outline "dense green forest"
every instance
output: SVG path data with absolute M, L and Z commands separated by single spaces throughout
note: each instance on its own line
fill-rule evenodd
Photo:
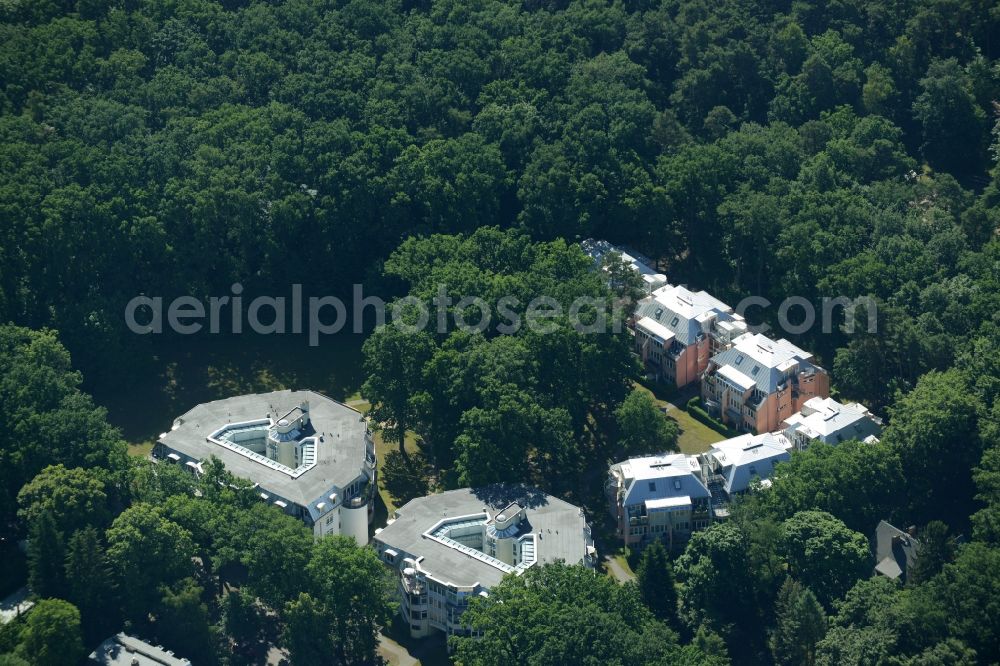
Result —
M 303 525 L 255 501 L 246 487 L 215 466 L 199 481 L 135 460 L 81 383 L 125 391 L 151 365 L 151 339 L 127 332 L 122 312 L 133 295 L 226 295 L 237 281 L 248 294 L 284 294 L 297 282 L 310 294 L 347 294 L 356 281 L 380 288 L 385 296 L 429 296 L 443 280 L 455 295 L 606 297 L 610 292 L 573 243 L 591 235 L 630 245 L 652 257 L 669 277 L 735 303 L 745 296 L 873 297 L 878 305 L 878 331 L 811 330 L 791 338 L 829 368 L 837 395 L 859 400 L 889 419 L 882 444 L 815 445 L 779 468 L 771 489 L 733 507 L 733 518 L 697 534 L 680 554 L 646 549 L 635 585 L 616 586 L 571 567 L 547 567 L 505 582 L 467 612 L 483 639 L 455 641 L 456 658 L 466 665 L 588 663 L 970 665 L 1000 661 L 1000 176 L 1000 6 L 986 0 L 779 2 L 741 0 L 537 1 L 6 0 L 0 2 L 0 323 L 0 387 L 0 514 L 5 586 L 19 576 L 12 540 L 30 535 L 26 574 L 41 601 L 26 618 L 0 627 L 0 663 L 66 664 L 124 625 L 200 662 L 255 663 L 270 642 L 285 645 L 297 663 L 368 663 L 392 609 L 382 568 L 372 552 L 335 538 L 314 545 Z M 417 492 L 472 483 L 529 481 L 600 512 L 600 485 L 609 457 L 672 445 L 678 433 L 631 384 L 639 373 L 625 335 L 580 336 L 556 319 L 556 335 L 402 335 L 388 327 L 369 337 L 364 353 L 374 416 L 402 452 L 386 461 Z M 881 518 L 919 527 L 928 553 L 907 585 L 872 578 L 867 539 Z M 408 458 L 402 453 L 406 432 L 418 434 L 421 450 Z M 774 309 L 753 315 L 773 324 Z
M 632 244 L 661 261 L 670 278 L 713 290 L 719 297 L 874 294 L 885 303 L 878 339 L 825 336 L 806 341 L 830 367 L 837 358 L 839 383 L 878 408 L 923 372 L 953 362 L 956 345 L 995 311 L 991 290 L 978 287 L 995 260 L 995 246 L 980 253 L 998 223 L 993 101 L 1000 97 L 1000 13 L 994 3 L 976 0 L 811 3 L 685 0 L 630 2 L 256 2 L 189 0 L 169 2 L 52 2 L 5 1 L 0 11 L 0 319 L 58 329 L 90 382 L 129 382 L 127 368 L 147 360 L 149 339 L 130 335 L 121 324 L 124 304 L 135 295 L 226 294 L 234 281 L 251 293 L 284 293 L 297 281 L 311 293 L 337 293 L 369 276 L 406 235 L 467 232 L 486 224 L 523 227 L 537 239 L 599 237 Z

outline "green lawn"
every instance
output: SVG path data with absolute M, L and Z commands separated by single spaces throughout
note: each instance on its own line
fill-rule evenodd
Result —
M 715 443 L 724 440 L 725 436 L 702 423 L 694 418 L 679 405 L 665 399 L 670 393 L 658 390 L 654 392 L 644 385 L 636 384 L 637 389 L 646 391 L 652 395 L 658 406 L 668 408 L 667 416 L 677 422 L 680 428 L 678 443 L 681 452 L 688 454 L 694 454 L 706 451 Z
M 151 440 L 141 442 L 131 443 L 128 444 L 128 455 L 135 457 L 144 458 L 150 455 L 154 442 Z
M 634 572 L 630 563 L 627 556 L 623 552 L 619 552 L 611 557 L 617 564 L 629 574 L 634 575 Z
M 682 452 L 689 454 L 694 454 L 706 451 L 715 443 L 724 440 L 725 436 L 693 418 L 688 412 L 676 408 L 668 412 L 668 416 L 677 421 L 681 428 L 681 434 L 678 441 L 679 447 Z

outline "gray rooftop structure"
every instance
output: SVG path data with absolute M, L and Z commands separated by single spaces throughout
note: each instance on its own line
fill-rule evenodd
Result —
M 913 534 L 913 528 L 905 533 L 882 519 L 876 529 L 876 562 L 875 571 L 879 574 L 894 579 L 899 579 L 905 583 L 909 569 L 913 566 L 917 558 L 920 544 Z
M 764 480 L 770 479 L 774 472 L 775 465 L 790 459 L 791 442 L 781 433 L 764 433 L 759 435 L 745 434 L 716 443 L 702 456 L 722 478 L 724 491 L 730 496 L 747 491 L 753 478 Z
M 647 294 L 666 283 L 666 276 L 656 271 L 653 261 L 642 255 L 626 248 L 614 245 L 605 240 L 587 239 L 579 243 L 583 252 L 599 265 L 603 263 L 605 256 L 616 251 L 621 257 L 622 262 L 632 268 L 642 278 Z
M 637 304 L 635 316 L 637 320 L 646 317 L 657 322 L 674 334 L 676 340 L 683 346 L 690 346 L 705 334 L 706 324 L 715 318 L 733 319 L 731 307 L 704 291 L 693 292 L 683 286 L 676 286 L 668 284 L 654 291 L 651 296 L 642 300 Z
M 172 652 L 160 646 L 152 645 L 140 639 L 121 632 L 105 640 L 89 656 L 89 662 L 106 666 L 191 666 L 191 661 L 175 656 Z
M 840 403 L 832 398 L 817 397 L 807 400 L 800 411 L 784 420 L 786 435 L 801 440 L 819 440 L 828 444 L 836 444 L 849 439 L 865 441 L 872 437 L 876 438 L 881 435 L 882 422 L 860 403 Z
M 785 339 L 773 340 L 761 334 L 752 334 L 748 333 L 737 338 L 733 347 L 715 355 L 710 361 L 721 368 L 728 367 L 734 372 L 743 375 L 747 384 L 755 387 L 768 395 L 775 392 L 786 379 L 791 371 L 800 372 L 819 371 L 823 370 L 812 363 L 812 354 L 801 349 Z M 743 389 L 742 382 L 736 382 Z
M 620 482 L 623 494 L 622 505 L 627 506 L 670 497 L 685 497 L 691 500 L 708 499 L 712 495 L 700 477 L 701 469 L 697 457 L 679 453 L 638 457 L 611 465 L 610 471 Z
M 267 393 L 243 395 L 200 404 L 176 419 L 170 431 L 161 434 L 158 445 L 191 461 L 203 461 L 214 455 L 236 476 L 256 482 L 261 488 L 308 509 L 312 513 L 316 512 L 315 501 L 328 495 L 336 489 L 343 489 L 365 474 L 364 469 L 370 438 L 365 417 L 354 409 L 314 391 L 306 390 L 283 390 Z M 308 404 L 309 428 L 305 435 L 315 438 L 315 443 L 308 451 L 307 463 L 293 470 L 261 455 L 248 455 L 249 451 L 224 444 L 222 439 L 209 437 L 228 425 L 264 421 L 276 422 L 280 418 L 300 414 L 303 403 Z
M 589 527 L 582 509 L 530 487 L 514 483 L 473 489 L 459 489 L 413 499 L 396 511 L 395 519 L 377 534 L 374 540 L 383 550 L 387 548 L 419 561 L 421 571 L 433 579 L 458 587 L 494 587 L 508 571 L 478 551 L 454 547 L 428 535 L 442 520 L 487 515 L 489 520 L 514 503 L 525 511 L 525 531 L 535 534 L 536 561 L 541 564 L 558 561 L 574 564 L 583 563 L 592 544 Z

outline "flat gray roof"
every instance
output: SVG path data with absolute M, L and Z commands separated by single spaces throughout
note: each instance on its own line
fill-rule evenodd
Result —
M 191 661 L 178 657 L 171 652 L 159 646 L 155 646 L 135 637 L 123 633 L 119 633 L 103 641 L 89 656 L 92 663 L 101 664 L 107 666 L 132 666 L 136 663 L 140 666 L 191 666 Z
M 490 588 L 499 583 L 505 573 L 500 569 L 424 536 L 425 532 L 442 519 L 481 513 L 486 506 L 491 516 L 515 502 L 525 509 L 527 521 L 536 537 L 536 557 L 539 564 L 562 560 L 569 564 L 580 564 L 587 553 L 589 531 L 583 511 L 578 507 L 525 485 L 502 485 L 473 489 L 459 489 L 414 499 L 397 510 L 397 519 L 375 536 L 375 541 L 415 558 L 424 558 L 420 563 L 421 570 L 436 579 L 458 586 L 471 587 L 477 584 Z
M 160 436 L 159 443 L 193 460 L 205 460 L 215 454 L 234 475 L 258 483 L 261 488 L 305 507 L 329 494 L 334 487 L 344 489 L 364 473 L 367 425 L 364 416 L 356 410 L 314 391 L 283 390 L 269 393 L 243 395 L 200 404 L 176 419 L 174 428 Z M 316 465 L 295 478 L 283 471 L 269 467 L 209 440 L 208 435 L 228 424 L 282 416 L 308 400 L 310 420 L 317 437 L 323 437 L 316 445 Z

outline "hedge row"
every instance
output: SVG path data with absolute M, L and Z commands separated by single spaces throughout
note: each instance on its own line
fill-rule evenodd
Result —
M 728 438 L 734 437 L 738 435 L 736 431 L 709 415 L 702 405 L 702 400 L 700 396 L 696 396 L 687 402 L 686 406 L 686 410 L 692 417 Z

